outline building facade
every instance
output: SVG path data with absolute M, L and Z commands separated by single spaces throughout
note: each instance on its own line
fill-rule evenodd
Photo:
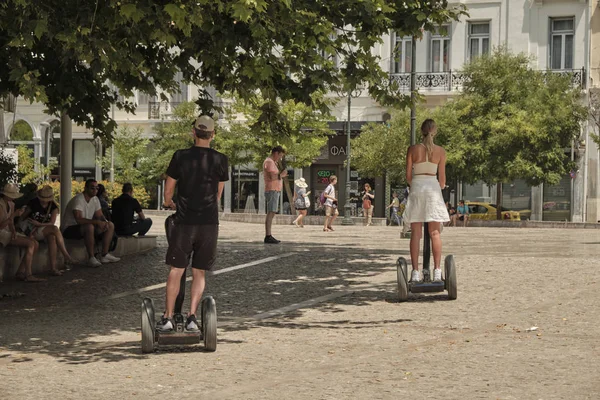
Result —
M 412 57 L 416 62 L 417 89 L 424 97 L 427 108 L 439 106 L 459 94 L 465 77 L 461 72 L 463 65 L 475 57 L 489 53 L 495 46 L 506 46 L 513 54 L 522 52 L 535 56 L 531 67 L 551 73 L 570 74 L 574 86 L 581 88 L 582 103 L 589 103 L 590 93 L 600 90 L 600 12 L 598 0 L 468 0 L 463 2 L 467 6 L 469 15 L 434 32 L 427 32 L 416 42 L 416 53 L 412 54 L 411 37 L 402 37 L 391 31 L 372 51 L 380 57 L 381 66 L 409 92 Z M 531 219 L 548 219 L 560 214 L 574 221 L 598 221 L 600 217 L 599 185 L 600 169 L 598 145 L 589 137 L 597 127 L 590 123 L 582 127 L 581 140 L 573 145 L 571 154 L 580 167 L 555 186 L 529 188 L 520 181 L 505 185 L 503 202 L 515 208 L 531 210 Z M 343 167 L 348 151 L 344 134 L 348 111 L 347 98 L 341 98 L 333 113 L 339 122 L 331 124 L 336 133 L 311 167 L 293 171 L 295 177 L 304 176 L 310 184 L 314 194 L 323 189 L 324 174 L 336 174 L 339 178 L 340 199 L 345 199 L 346 175 Z M 20 100 L 15 114 L 5 113 L 4 118 L 5 132 L 10 132 L 13 125 L 21 119 L 32 128 L 32 140 L 28 142 L 40 160 L 56 157 L 57 124 L 59 120 L 43 113 L 43 106 L 34 103 L 30 105 Z M 247 166 L 234 166 L 224 201 L 225 210 L 262 212 L 264 208 L 261 172 Z M 154 125 L 169 114 L 178 103 L 196 98 L 198 89 L 182 84 L 180 93 L 171 96 L 171 102 L 159 102 L 139 92 L 134 96 L 139 108 L 134 116 L 115 109 L 114 117 L 117 122 L 141 127 L 150 137 Z M 73 165 L 75 178 L 93 177 L 100 178 L 107 174 L 94 163 L 96 156 L 104 151 L 84 128 L 73 125 L 74 150 Z M 354 93 L 349 109 L 351 127 L 374 121 L 383 121 L 386 111 L 365 93 Z M 483 185 L 459 185 L 454 194 L 453 201 L 461 197 L 471 200 L 482 199 L 495 200 L 495 188 Z M 372 182 L 381 204 L 376 204 L 375 214 L 381 216 L 389 193 L 384 177 L 378 177 Z M 356 171 L 351 171 L 352 192 L 359 183 L 370 177 L 359 177 Z M 567 208 L 569 212 L 555 213 L 552 207 Z

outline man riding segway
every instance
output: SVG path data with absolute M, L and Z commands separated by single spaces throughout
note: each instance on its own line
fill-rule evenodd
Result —
M 166 289 L 166 311 L 155 327 L 159 332 L 171 332 L 175 325 L 173 318 L 176 300 L 187 267 L 191 263 L 193 276 L 190 312 L 185 324 L 186 331 L 196 331 L 200 328 L 196 317 L 197 311 L 205 286 L 205 272 L 213 269 L 216 259 L 218 232 L 218 220 L 219 204 L 225 183 L 228 179 L 228 158 L 223 154 L 210 148 L 210 143 L 214 139 L 215 131 L 214 121 L 210 116 L 202 115 L 196 119 L 193 126 L 194 144 L 191 148 L 175 151 L 168 168 L 164 196 L 164 207 L 177 210 L 170 221 L 172 225 L 167 233 L 169 244 L 165 263 L 170 266 Z M 173 203 L 173 195 L 177 186 L 177 201 Z

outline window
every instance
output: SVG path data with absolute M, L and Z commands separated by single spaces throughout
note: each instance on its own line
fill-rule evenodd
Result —
M 559 19 L 551 19 L 550 22 L 551 31 L 550 46 L 550 69 L 569 69 L 573 68 L 574 38 L 574 18 L 561 18 Z
M 482 55 L 489 54 L 490 50 L 490 22 L 470 22 L 469 25 L 469 59 L 473 59 L 477 57 Z
M 137 93 L 137 97 L 138 103 L 137 101 L 138 106 L 146 106 L 151 102 L 156 102 L 156 97 L 143 92 L 139 92 Z
M 392 68 L 394 73 L 411 73 L 412 51 L 412 38 L 408 36 L 402 37 L 396 34 L 395 37 L 394 49 L 393 50 L 394 56 Z
M 450 67 L 449 61 L 450 53 L 450 42 L 449 27 L 445 26 L 441 29 L 436 29 L 436 31 L 432 33 L 431 37 L 430 56 L 431 63 L 430 67 L 432 72 L 444 72 L 449 71 Z

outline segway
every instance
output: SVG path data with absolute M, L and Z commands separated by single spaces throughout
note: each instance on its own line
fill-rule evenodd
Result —
M 453 255 L 446 256 L 444 263 L 444 276 L 442 281 L 431 281 L 430 262 L 431 249 L 430 244 L 430 237 L 427 223 L 425 223 L 424 245 L 423 256 L 423 280 L 420 282 L 415 282 L 409 281 L 408 263 L 404 257 L 399 257 L 397 261 L 397 274 L 399 302 L 407 301 L 409 292 L 414 293 L 431 293 L 448 291 L 448 297 L 451 301 L 457 299 L 457 290 L 456 267 Z
M 185 296 L 186 274 L 182 273 L 179 292 L 175 302 L 174 317 L 174 329 L 169 332 L 161 332 L 156 329 L 156 321 L 153 300 L 149 298 L 144 298 L 141 307 L 142 345 L 142 353 L 151 353 L 160 345 L 180 345 L 197 344 L 203 342 L 206 351 L 215 351 L 217 346 L 217 318 L 216 303 L 213 297 L 209 296 L 203 298 L 201 304 L 200 329 L 196 331 L 188 331 L 185 327 L 185 319 L 181 312 Z M 174 225 L 174 221 L 173 216 L 169 216 L 165 221 L 165 228 L 168 241 Z

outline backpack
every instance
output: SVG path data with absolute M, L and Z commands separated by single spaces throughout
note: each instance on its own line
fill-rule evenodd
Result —
M 326 200 L 325 195 L 325 191 L 323 191 L 320 196 L 320 204 L 323 205 L 325 204 Z

